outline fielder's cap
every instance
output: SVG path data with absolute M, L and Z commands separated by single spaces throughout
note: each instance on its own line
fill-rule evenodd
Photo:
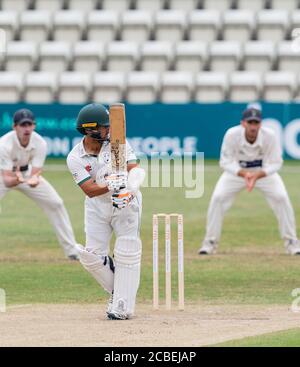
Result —
M 16 111 L 13 117 L 13 120 L 15 124 L 23 124 L 21 123 L 29 122 L 33 123 L 35 122 L 35 118 L 33 112 L 27 109 L 21 109 L 17 111 Z
M 242 116 L 243 120 L 248 121 L 254 121 L 261 122 L 262 118 L 262 115 L 260 110 L 253 108 L 248 108 L 245 110 L 244 111 Z

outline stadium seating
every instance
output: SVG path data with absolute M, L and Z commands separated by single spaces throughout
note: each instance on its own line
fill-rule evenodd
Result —
M 16 12 L 12 11 L 0 11 L 0 28 L 4 30 L 6 34 L 6 41 L 9 42 L 14 40 L 15 38 L 16 33 L 18 29 L 18 15 Z
M 52 17 L 50 12 L 44 11 L 33 11 L 32 10 L 21 13 L 20 18 L 20 39 L 24 41 L 32 41 L 38 42 L 48 41 L 49 37 L 52 27 Z
M 109 11 L 93 11 L 88 14 L 87 21 L 87 36 L 88 40 L 92 41 L 96 41 L 109 42 L 115 40 L 117 33 L 119 29 L 119 14 L 115 12 L 107 10 Z
M 292 11 L 293 10 L 298 8 L 299 6 L 299 0 L 270 0 L 271 2 L 271 8 L 274 9 L 283 9 Z
M 231 8 L 233 6 L 234 2 L 234 0 L 202 0 L 202 5 L 204 9 L 216 9 L 220 11 L 224 11 Z
M 266 8 L 267 4 L 268 4 L 268 0 L 237 0 L 237 8 L 240 9 L 246 9 L 256 11 L 262 10 L 262 9 Z
M 253 33 L 255 24 L 255 16 L 254 12 L 247 10 L 230 10 L 225 12 L 224 11 L 223 20 L 223 39 L 226 40 L 245 42 L 249 40 L 253 37 Z
M 226 97 L 228 85 L 228 79 L 226 73 L 222 72 L 202 72 L 197 74 L 195 84 L 195 89 L 194 98 L 196 102 L 207 103 L 216 103 L 224 101 Z
M 200 42 L 194 41 L 186 41 L 184 42 L 180 42 L 176 44 L 175 49 L 175 55 L 174 66 L 175 70 L 182 71 L 188 71 L 196 73 L 204 69 L 207 61 L 208 52 L 207 48 L 207 44 L 204 42 L 198 41 Z
M 120 72 L 99 72 L 93 75 L 93 86 L 91 98 L 94 101 L 100 101 L 107 104 L 122 101 L 123 99 L 125 87 L 125 74 Z
M 127 42 L 112 42 L 108 44 L 107 49 L 106 68 L 110 71 L 120 71 L 127 72 L 135 70 L 139 55 L 139 51 L 138 44 L 133 42 Z
M 76 42 L 81 40 L 83 31 L 85 26 L 85 18 L 84 13 L 79 11 L 75 10 L 73 11 L 60 11 L 55 13 L 53 19 L 53 36 L 54 40 L 59 41 Z
M 78 71 L 83 71 L 96 72 L 101 70 L 103 66 L 105 59 L 105 47 L 104 43 L 100 42 L 92 41 L 83 41 L 75 44 L 73 50 L 73 70 Z
M 287 42 L 283 42 L 278 45 L 278 69 L 282 71 L 289 71 L 294 72 L 296 73 L 300 71 L 300 64 L 299 49 L 296 53 L 293 47 L 293 43 L 289 41 L 285 41 Z
M 106 10 L 114 10 L 120 12 L 130 9 L 131 0 L 102 0 L 102 8 Z
M 267 72 L 264 76 L 264 80 L 263 93 L 262 97 L 267 101 L 274 102 L 287 102 L 293 99 L 296 89 L 296 79 L 297 81 L 296 74 L 289 72 Z
M 34 69 L 35 64 L 37 60 L 37 47 L 36 43 L 23 41 L 24 42 L 15 42 L 17 41 L 8 43 L 7 48 L 5 66 L 5 71 L 17 71 L 21 72 L 26 73 Z
M 55 94 L 57 90 L 57 74 L 48 72 L 31 72 L 26 74 L 24 83 L 25 87 L 24 96 L 24 101 L 28 103 L 51 103 L 56 98 Z
M 40 10 L 45 10 L 53 12 L 53 13 L 62 9 L 63 9 L 64 3 L 64 1 L 60 0 L 35 0 L 35 9 Z M 9 1 L 11 0 L 6 0 Z
M 97 0 L 67 0 L 67 5 L 68 9 L 78 10 L 87 12 L 90 11 L 91 11 L 97 8 L 99 1 Z
M 58 81 L 58 101 L 62 103 L 72 104 L 75 103 L 75 104 L 86 103 L 89 99 L 89 95 L 91 87 L 91 77 L 89 73 L 79 72 L 65 72 L 60 74 Z
M 183 39 L 186 25 L 186 13 L 182 11 L 178 10 L 162 10 L 157 12 L 155 18 L 155 39 L 159 41 L 170 41 L 177 42 Z
M 121 39 L 125 41 L 129 41 L 144 42 L 150 39 L 152 29 L 153 25 L 153 18 L 151 12 L 143 11 L 136 10 L 134 11 L 126 11 L 122 14 L 121 27 Z
M 244 56 L 243 67 L 242 65 L 243 70 L 250 71 L 263 72 L 271 70 L 273 67 L 275 56 L 275 51 L 276 51 L 274 42 L 268 41 L 250 41 L 245 44 L 244 49 Z
M 1 2 L 1 6 L 2 10 L 11 10 L 16 11 L 21 13 L 23 11 L 27 10 L 31 4 L 31 0 L 2 0 Z
M 261 75 L 256 72 L 235 72 L 230 75 L 229 86 L 230 86 L 229 91 L 229 100 L 236 102 L 245 102 L 256 101 L 260 99 L 261 89 Z
M 15 103 L 19 102 L 22 98 L 21 94 L 23 90 L 24 85 L 23 80 L 23 75 L 22 73 L 14 72 L 0 72 L 0 99 L 2 103 Z
M 241 46 L 239 42 L 231 41 L 216 41 L 211 43 L 210 48 L 210 69 L 213 71 L 218 71 L 231 72 L 239 69 L 239 66 L 241 58 Z
M 140 62 L 140 66 L 141 70 L 146 71 L 154 71 L 161 72 L 165 71 L 169 69 L 173 60 L 174 54 L 174 48 L 172 43 L 165 41 L 157 42 L 153 42 L 149 41 L 142 44 L 141 49 Z
M 295 30 L 296 30 L 296 36 L 299 36 L 299 32 L 298 30 L 300 27 L 300 10 L 296 10 L 291 13 L 290 21 L 291 25 L 291 37 L 292 35 L 292 31 Z
M 188 36 L 189 40 L 202 41 L 211 42 L 217 39 L 219 33 L 221 21 L 221 13 L 215 10 L 199 11 L 201 10 L 189 13 L 188 20 Z
M 200 0 L 183 0 L 185 1 L 179 0 L 169 0 L 168 3 L 168 7 L 171 9 L 175 9 L 187 11 L 191 11 L 198 8 L 200 2 L 198 1 Z
M 161 82 L 161 94 L 160 98 L 162 102 L 167 103 L 186 103 L 190 101 L 192 96 L 193 84 L 193 75 L 188 72 L 181 72 L 169 71 L 171 72 L 166 72 L 162 75 Z
M 71 56 L 71 45 L 67 42 L 43 42 L 40 47 L 40 54 L 39 71 L 45 71 L 62 72 L 68 69 L 69 67 Z
M 287 11 L 283 10 L 266 10 L 258 13 L 257 18 L 257 38 L 260 40 L 270 40 L 274 42 L 277 42 L 285 39 L 288 31 L 289 19 L 289 15 Z
M 132 72 L 128 74 L 126 94 L 126 100 L 131 103 L 155 103 L 158 99 L 158 93 L 160 85 L 159 73 L 155 72 Z
M 233 101 L 254 100 L 261 98 L 280 100 L 280 94 L 275 89 L 282 90 L 282 101 L 291 96 L 300 100 L 299 84 L 300 64 L 300 0 L 100 0 L 0 0 L 0 28 L 6 31 L 1 33 L 0 66 L 5 81 L 12 80 L 13 85 L 7 97 L 0 93 L 4 100 L 17 99 L 40 103 L 47 103 L 52 100 L 69 101 L 72 89 L 71 76 L 74 72 L 74 89 L 75 100 L 83 101 L 89 98 L 111 102 L 124 98 L 135 103 L 151 103 L 157 100 L 181 103 L 188 100 L 213 102 L 228 99 Z M 291 74 L 296 78 L 291 83 Z
M 135 8 L 137 9 L 141 9 L 151 11 L 157 11 L 165 8 L 165 5 L 166 1 L 164 0 L 135 0 Z

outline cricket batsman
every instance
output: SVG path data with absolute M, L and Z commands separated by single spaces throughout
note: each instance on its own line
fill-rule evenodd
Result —
M 85 222 L 86 246 L 80 250 L 79 257 L 83 266 L 110 295 L 107 311 L 107 318 L 113 320 L 122 320 L 131 318 L 134 313 L 137 290 L 139 286 L 142 245 L 139 235 L 140 229 L 142 205 L 142 196 L 139 190 L 145 175 L 144 170 L 138 167 L 136 155 L 126 140 L 125 172 L 113 172 L 110 137 L 110 118 L 109 111 L 101 104 L 93 103 L 85 106 L 80 110 L 77 119 L 77 130 L 84 136 L 80 143 L 75 146 L 68 156 L 67 164 L 76 183 L 86 195 L 85 204 Z M 110 250 L 110 241 L 114 231 L 116 238 L 114 249 L 114 260 L 109 256 Z
M 223 219 L 226 212 L 232 205 L 237 194 L 245 188 L 250 194 L 254 187 L 262 192 L 273 211 L 278 221 L 281 236 L 284 240 L 284 245 L 287 253 L 293 255 L 300 255 L 300 245 L 297 237 L 294 213 L 286 188 L 278 172 L 281 167 L 283 162 L 280 144 L 273 131 L 262 126 L 262 120 L 261 111 L 255 108 L 247 108 L 243 113 L 241 124 L 229 129 L 225 134 L 221 150 L 220 166 L 224 171 L 216 185 L 208 209 L 206 233 L 205 238 L 199 251 L 199 255 L 216 253 L 221 234 Z

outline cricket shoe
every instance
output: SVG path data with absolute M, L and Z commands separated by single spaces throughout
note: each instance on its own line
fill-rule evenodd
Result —
M 125 310 L 125 303 L 123 299 L 119 299 L 118 304 L 116 310 L 113 310 L 112 306 L 110 312 L 107 312 L 107 318 L 111 320 L 124 320 L 129 319 L 129 315 Z
M 72 253 L 68 254 L 69 261 L 70 260 L 75 261 L 79 261 L 79 252 L 78 248 L 81 249 L 83 249 L 83 246 L 80 244 L 76 244 L 73 249 Z
M 72 261 L 79 261 L 79 257 L 78 254 L 72 254 L 68 256 L 68 259 Z
M 201 248 L 199 249 L 198 254 L 201 255 L 215 254 L 217 250 L 217 245 L 218 245 L 215 241 L 211 240 L 204 240 Z
M 111 312 L 109 313 L 107 313 L 107 318 L 110 320 L 125 320 L 129 319 L 129 318 L 128 314 L 123 313 Z
M 106 313 L 107 315 L 111 313 L 113 305 L 113 292 L 112 292 L 108 301 L 107 306 Z
M 84 247 L 80 244 L 76 243 L 76 245 L 75 245 L 73 250 L 72 253 L 68 254 L 69 261 L 70 260 L 74 261 L 78 261 L 80 260 L 79 255 L 79 251 L 84 249 Z
M 300 242 L 297 238 L 297 240 L 293 240 L 289 239 L 290 240 L 286 240 L 284 246 L 285 244 L 286 251 L 288 254 L 293 255 L 300 255 Z

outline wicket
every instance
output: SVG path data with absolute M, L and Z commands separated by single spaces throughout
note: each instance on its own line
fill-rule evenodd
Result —
M 153 215 L 153 307 L 156 311 L 159 307 L 159 273 L 158 269 L 159 265 L 158 243 L 159 231 L 159 218 L 165 218 L 165 273 L 166 281 L 165 279 L 166 309 L 171 310 L 172 297 L 171 296 L 171 218 L 177 218 L 178 242 L 178 306 L 179 310 L 184 310 L 184 256 L 183 233 L 183 215 L 175 213 L 169 214 L 161 213 Z

